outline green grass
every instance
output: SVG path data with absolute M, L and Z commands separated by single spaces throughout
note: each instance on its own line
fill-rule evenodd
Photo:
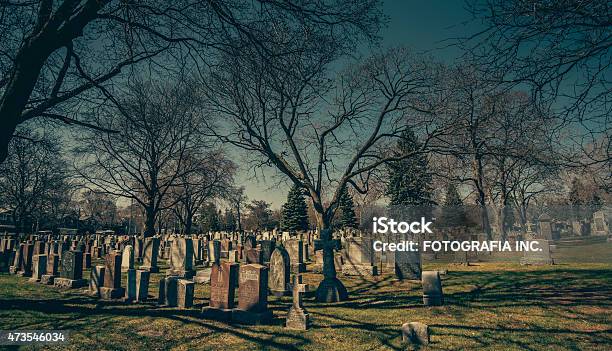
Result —
M 147 350 L 173 349 L 178 350 L 208 349 L 239 350 L 265 349 L 348 350 L 354 351 L 411 348 L 402 344 L 399 330 L 402 323 L 416 320 L 430 325 L 432 344 L 421 350 L 612 350 L 612 245 L 598 243 L 593 247 L 559 248 L 562 257 L 572 257 L 555 266 L 527 267 L 510 262 L 480 262 L 470 266 L 460 266 L 446 263 L 426 264 L 425 269 L 449 269 L 443 281 L 446 305 L 438 307 L 422 307 L 420 283 L 411 281 L 398 281 L 386 273 L 374 279 L 340 277 L 350 290 L 351 300 L 336 304 L 320 304 L 307 297 L 305 305 L 312 319 L 312 327 L 305 332 L 287 330 L 283 326 L 285 314 L 291 303 L 289 297 L 268 299 L 275 316 L 273 326 L 239 326 L 203 319 L 198 311 L 208 304 L 208 286 L 196 285 L 196 307 L 189 310 L 156 307 L 153 302 L 146 304 L 128 304 L 100 301 L 85 294 L 85 290 L 62 291 L 28 282 L 25 278 L 0 274 L 0 329 L 66 329 L 72 332 L 71 343 L 61 349 L 86 350 L 142 349 Z M 594 251 L 601 257 L 600 263 L 571 263 L 584 255 L 592 256 Z M 153 274 L 150 296 L 157 296 L 157 283 L 162 274 Z M 321 275 L 306 274 L 305 279 L 308 284 L 316 284 Z

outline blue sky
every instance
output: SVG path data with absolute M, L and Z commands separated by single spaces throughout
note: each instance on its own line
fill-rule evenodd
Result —
M 384 3 L 383 11 L 388 18 L 388 25 L 380 33 L 383 47 L 408 46 L 419 52 L 427 51 L 438 60 L 450 64 L 461 55 L 456 48 L 443 48 L 449 44 L 445 40 L 449 38 L 464 36 L 472 33 L 476 30 L 475 26 L 468 23 L 472 16 L 466 11 L 462 0 L 432 0 L 426 1 L 406 0 L 391 0 Z M 246 187 L 246 193 L 250 200 L 256 199 L 271 202 L 273 208 L 279 208 L 285 201 L 288 189 L 280 188 L 271 180 L 266 181 L 262 179 L 256 180 L 249 174 L 242 172 L 237 181 Z

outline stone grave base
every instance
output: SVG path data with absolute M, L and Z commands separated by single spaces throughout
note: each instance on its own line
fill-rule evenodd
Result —
M 350 276 L 369 276 L 369 277 L 378 275 L 378 270 L 376 266 L 372 265 L 359 265 L 347 264 L 345 263 L 342 267 L 342 274 Z
M 145 270 L 151 273 L 158 273 L 159 271 L 159 267 L 157 266 L 141 266 L 140 268 L 141 270 Z
M 54 283 L 55 276 L 53 275 L 42 275 L 41 278 L 40 283 L 46 285 L 53 285 Z
M 232 309 L 219 309 L 207 306 L 202 309 L 202 314 L 204 318 L 223 321 L 230 321 L 232 317 Z
M 17 271 L 16 275 L 23 277 L 31 277 L 32 273 L 31 272 L 21 271 Z
M 175 276 L 179 278 L 186 279 L 192 279 L 195 275 L 196 274 L 195 270 L 176 270 L 168 269 L 166 272 L 166 276 Z
M 125 293 L 125 289 L 123 288 L 115 288 L 101 287 L 99 288 L 100 298 L 104 300 L 121 299 L 124 297 Z
M 291 307 L 288 313 L 286 321 L 286 327 L 292 329 L 303 330 L 307 330 L 309 325 L 309 314 L 302 309 L 296 309 Z
M 443 296 L 439 295 L 435 295 L 423 294 L 423 304 L 426 306 L 439 306 L 443 305 Z
M 232 322 L 235 322 L 245 324 L 257 325 L 264 324 L 270 324 L 273 318 L 273 314 L 271 310 L 267 310 L 263 312 L 255 312 L 245 311 L 238 309 L 233 309 L 231 316 Z
M 29 282 L 33 283 L 37 283 L 40 282 L 40 279 L 36 277 L 32 276 L 34 277 L 29 278 L 28 281 Z
M 551 258 L 532 257 L 526 256 L 527 257 L 522 257 L 520 261 L 520 265 L 553 265 L 554 263 L 553 259 Z
M 54 277 L 54 286 L 58 288 L 69 288 L 71 289 L 84 287 L 88 285 L 88 280 L 86 279 L 82 279 L 72 280 L 74 279 L 56 277 L 55 279 Z

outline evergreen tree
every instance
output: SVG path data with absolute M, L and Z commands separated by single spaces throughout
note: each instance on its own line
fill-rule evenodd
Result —
M 465 210 L 462 199 L 459 194 L 457 189 L 453 183 L 450 183 L 446 189 L 445 199 L 442 211 L 443 223 L 450 227 L 457 226 L 461 226 L 466 224 L 466 215 Z
M 303 194 L 302 188 L 294 185 L 289 192 L 287 198 L 287 202 L 282 207 L 281 226 L 283 230 L 290 231 L 308 230 L 307 206 Z
M 354 209 L 354 203 L 352 197 L 349 193 L 347 187 L 344 187 L 340 196 L 338 206 L 339 213 L 337 217 L 336 227 L 343 229 L 348 228 L 357 228 L 358 226 L 356 215 Z
M 387 170 L 389 177 L 387 188 L 385 193 L 390 199 L 390 207 L 407 206 L 429 206 L 433 204 L 432 197 L 432 189 L 431 185 L 432 177 L 428 170 L 428 162 L 425 154 L 416 154 L 398 161 L 391 162 L 387 164 Z M 395 157 L 400 157 L 414 152 L 420 150 L 422 146 L 412 130 L 406 129 L 402 134 L 393 153 Z
M 234 213 L 231 209 L 227 208 L 225 209 L 224 220 L 224 230 L 229 231 L 236 231 L 237 227 L 236 222 L 236 216 L 235 218 Z
M 220 230 L 220 225 L 219 214 L 217 211 L 216 206 L 212 203 L 207 203 L 202 206 L 200 213 L 200 217 L 199 222 L 201 230 L 205 232 L 212 231 L 216 231 Z

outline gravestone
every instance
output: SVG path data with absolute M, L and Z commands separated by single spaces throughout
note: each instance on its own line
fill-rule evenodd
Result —
M 324 278 L 319 285 L 316 291 L 316 300 L 320 302 L 336 302 L 348 300 L 348 292 L 343 284 L 336 276 L 335 260 L 334 250 L 340 249 L 340 241 L 332 238 L 332 233 L 331 229 L 321 230 L 321 239 L 316 241 L 315 242 L 315 250 L 323 250 L 323 262 L 322 269 Z
M 136 277 L 136 270 L 132 268 L 133 269 L 127 269 L 126 274 L 127 278 L 125 292 L 125 300 L 129 302 L 137 300 L 136 299 L 137 290 Z
M 122 257 L 122 261 L 121 268 L 122 272 L 126 272 L 130 269 L 134 269 L 134 251 L 132 246 L 130 245 L 126 245 L 123 250 Z
M 430 341 L 429 333 L 429 329 L 428 325 L 418 322 L 410 322 L 402 325 L 401 329 L 403 342 L 409 342 L 413 344 L 420 345 L 428 345 Z
M 443 305 L 444 299 L 440 276 L 438 271 L 423 271 L 422 274 L 423 301 L 424 306 L 436 306 Z
M 83 253 L 80 251 L 74 251 L 70 250 L 63 253 L 61 264 L 60 277 L 54 278 L 54 286 L 61 288 L 78 288 L 87 286 L 87 279 L 82 279 L 82 273 Z
M 302 275 L 293 275 L 293 303 L 288 312 L 286 322 L 286 327 L 292 329 L 307 330 L 309 326 L 309 315 L 303 307 L 303 299 L 302 295 L 306 290 L 306 285 L 302 283 Z
M 177 282 L 177 308 L 184 309 L 189 308 L 193 306 L 194 291 L 195 283 L 192 281 L 184 279 L 179 279 Z
M 12 274 L 17 274 L 22 264 L 24 247 L 24 244 L 20 244 L 16 251 L 12 261 L 12 265 L 9 268 L 9 273 Z
M 593 219 L 593 225 L 591 229 L 592 234 L 598 236 L 608 236 L 610 232 L 609 225 L 607 222 L 606 212 L 602 210 L 593 213 L 592 217 Z
M 523 256 L 520 261 L 520 265 L 551 265 L 555 263 L 552 257 L 550 247 L 550 242 L 547 240 L 539 239 L 537 240 L 530 240 L 537 242 L 537 246 L 539 249 L 539 251 L 524 251 Z
M 548 214 L 542 214 L 539 218 L 539 238 L 546 240 L 551 240 L 553 239 L 552 235 L 552 231 L 551 218 Z
M 47 257 L 47 261 L 46 274 L 42 275 L 40 282 L 42 284 L 49 285 L 53 285 L 55 277 L 59 276 L 60 259 L 59 255 L 55 254 L 49 254 Z
M 136 270 L 136 301 L 140 302 L 148 300 L 148 292 L 150 276 L 150 272 L 145 270 Z
M 103 299 L 118 299 L 123 297 L 125 292 L 121 285 L 121 252 L 115 250 L 105 256 L 105 265 L 104 282 L 103 287 L 100 288 L 100 297 Z
M 306 271 L 306 268 L 303 257 L 303 242 L 300 240 L 293 239 L 287 240 L 284 244 L 285 248 L 289 254 L 291 270 L 292 273 L 297 274 L 301 273 Z
M 267 307 L 268 283 L 268 268 L 259 264 L 246 264 L 240 266 L 239 278 L 238 307 L 232 311 L 232 321 L 248 324 L 260 324 L 269 323 L 272 319 L 272 313 Z
M 16 274 L 25 277 L 30 277 L 32 273 L 32 260 L 34 249 L 34 245 L 29 243 L 25 243 L 20 245 L 21 251 L 21 258 L 19 267 Z
M 346 253 L 342 267 L 343 274 L 370 277 L 378 275 L 377 267 L 373 264 L 374 258 L 374 253 L 371 239 L 362 237 L 352 237 L 345 240 Z
M 389 254 L 394 255 L 395 273 L 398 279 L 417 280 L 421 279 L 422 269 L 421 255 L 420 250 L 415 251 L 398 251 L 392 252 Z M 406 238 L 411 241 L 416 242 L 416 237 L 412 236 L 407 236 Z
M 165 275 L 171 275 L 187 279 L 192 279 L 196 272 L 193 269 L 193 244 L 191 239 L 181 238 L 175 238 L 172 245 L 170 260 L 170 266 Z
M 231 318 L 231 312 L 234 307 L 235 290 L 239 269 L 239 264 L 227 262 L 214 263 L 211 268 L 210 285 L 211 283 L 210 294 L 210 299 L 209 306 L 203 308 L 203 315 L 208 318 L 218 319 L 222 319 L 226 320 Z
M 283 246 L 277 246 L 273 252 L 270 259 L 270 266 L 268 287 L 273 295 L 278 296 L 288 295 L 290 292 L 289 286 L 290 272 L 290 258 Z
M 140 269 L 149 271 L 151 273 L 155 273 L 159 272 L 159 268 L 157 263 L 160 243 L 159 238 L 153 237 L 151 238 L 145 238 L 143 246 L 143 264 Z
M 177 302 L 178 282 L 179 278 L 176 276 L 168 276 L 160 280 L 159 298 L 157 302 L 161 305 L 164 305 L 168 307 L 177 307 Z
M 94 296 L 100 297 L 100 289 L 103 285 L 104 281 L 104 276 L 105 266 L 101 265 L 93 266 L 90 273 L 89 288 L 89 293 Z
M 217 240 L 213 240 L 208 243 L 208 261 L 210 265 L 221 262 L 220 261 L 221 245 L 221 242 Z
M 47 260 L 47 255 L 45 254 L 36 254 L 38 255 L 33 255 L 32 266 L 32 276 L 29 280 L 29 281 L 34 282 L 40 282 L 42 277 L 46 272 Z
M 4 251 L 0 252 L 0 273 L 7 273 L 9 272 L 11 257 L 12 251 Z
M 87 252 L 84 252 L 83 255 L 83 268 L 86 269 L 90 269 L 91 267 L 91 253 Z

